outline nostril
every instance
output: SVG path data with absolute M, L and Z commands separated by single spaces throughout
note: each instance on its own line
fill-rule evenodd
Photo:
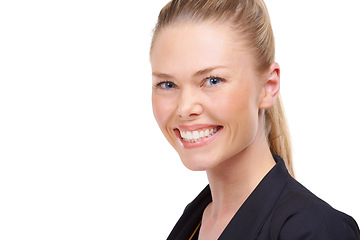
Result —
M 193 113 L 192 113 L 188 115 L 183 114 L 179 113 L 179 117 L 182 118 L 186 119 L 190 118 L 191 119 L 196 117 L 200 115 L 201 114 Z
M 194 106 L 192 109 L 182 110 L 179 109 L 178 113 L 179 117 L 184 118 L 193 118 L 199 116 L 203 111 L 202 107 L 200 106 Z
M 199 99 L 191 95 L 186 95 L 188 96 L 182 96 L 181 99 L 178 104 L 177 108 L 177 112 L 180 118 L 193 118 L 199 116 L 203 111 L 203 107 L 201 103 L 200 104 Z

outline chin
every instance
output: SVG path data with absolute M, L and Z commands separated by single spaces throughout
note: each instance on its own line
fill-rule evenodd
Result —
M 206 158 L 202 157 L 201 159 L 192 157 L 186 157 L 180 156 L 181 160 L 185 167 L 192 171 L 205 171 L 213 168 L 217 165 L 216 163 L 217 161 L 213 159 L 209 158 Z

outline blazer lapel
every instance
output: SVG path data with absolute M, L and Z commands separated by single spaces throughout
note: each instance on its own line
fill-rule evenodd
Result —
M 220 236 L 219 240 L 242 239 L 251 240 L 256 238 L 265 222 L 278 200 L 286 184 L 286 179 L 290 176 L 287 171 L 284 162 L 279 156 L 275 155 L 274 158 L 277 163 L 273 168 L 263 179 L 236 213 L 223 232 Z
M 167 240 L 181 240 L 188 239 L 192 234 L 200 222 L 202 218 L 203 212 L 206 207 L 212 200 L 210 189 L 208 184 L 202 191 L 192 202 L 188 204 L 184 211 L 183 215 L 181 217 L 178 221 L 168 237 Z

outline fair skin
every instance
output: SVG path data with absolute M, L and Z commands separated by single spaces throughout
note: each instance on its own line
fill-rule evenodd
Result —
M 264 109 L 271 107 L 278 97 L 280 81 L 278 64 L 274 63 L 263 73 L 257 73 L 254 68 L 255 59 L 250 50 L 246 48 L 244 40 L 239 38 L 233 30 L 225 24 L 206 22 L 202 23 L 181 23 L 162 29 L 157 36 L 153 45 L 151 53 L 151 62 L 153 74 L 153 91 L 152 98 L 154 115 L 164 135 L 178 153 L 184 165 L 188 168 L 195 171 L 206 170 L 213 200 L 204 211 L 200 230 L 199 239 L 205 239 L 209 240 L 218 238 L 236 212 L 262 179 L 275 164 L 266 140 L 264 126 Z

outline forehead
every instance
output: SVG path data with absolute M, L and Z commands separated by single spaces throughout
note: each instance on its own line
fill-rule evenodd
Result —
M 182 71 L 186 70 L 193 71 L 215 65 L 233 65 L 242 62 L 242 64 L 249 63 L 250 53 L 246 50 L 244 42 L 231 27 L 225 24 L 204 22 L 205 23 L 181 23 L 163 28 L 158 34 L 153 44 L 150 58 L 153 70 L 160 71 L 175 71 L 180 68 Z

